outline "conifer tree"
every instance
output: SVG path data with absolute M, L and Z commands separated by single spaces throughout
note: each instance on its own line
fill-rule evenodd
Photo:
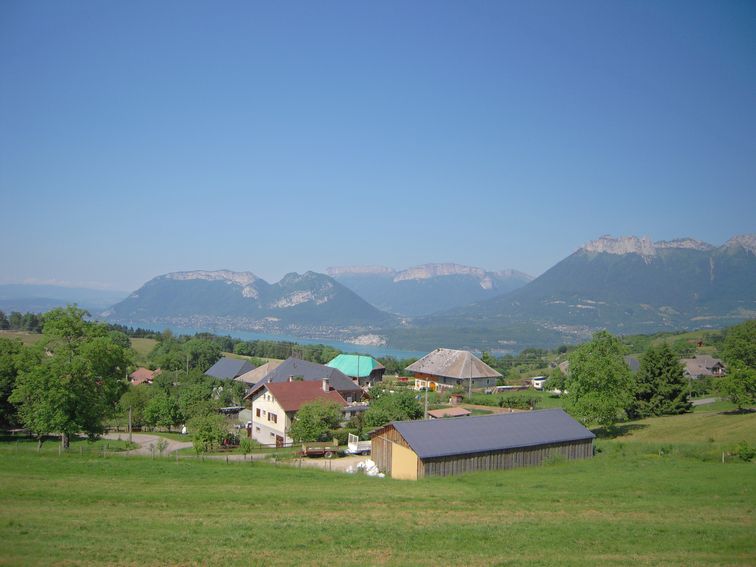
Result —
M 664 344 L 660 347 L 650 347 L 641 359 L 639 370 L 635 378 L 635 398 L 628 411 L 630 417 L 636 419 L 654 416 L 677 414 L 683 413 L 690 410 L 691 404 L 688 398 L 689 387 L 685 378 L 682 366 L 668 345 Z

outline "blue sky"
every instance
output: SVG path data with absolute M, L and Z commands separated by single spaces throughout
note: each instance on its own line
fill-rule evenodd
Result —
M 5 2 L 0 3 L 0 206 L 3 226 L 0 282 L 47 281 L 130 290 L 162 272 L 197 269 L 249 270 L 273 282 L 289 271 L 322 270 L 331 265 L 380 264 L 401 268 L 421 263 L 450 261 L 493 269 L 513 268 L 537 275 L 600 234 L 646 235 L 656 240 L 690 236 L 719 245 L 735 234 L 756 232 L 756 5 L 752 2 L 200 2 Z

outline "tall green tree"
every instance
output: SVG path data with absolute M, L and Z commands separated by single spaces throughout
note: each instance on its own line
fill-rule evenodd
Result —
M 126 374 L 132 353 L 110 340 L 105 326 L 85 321 L 87 313 L 75 306 L 52 310 L 44 316 L 43 339 L 36 346 L 23 351 L 19 364 L 19 373 L 10 400 L 17 406 L 20 421 L 41 438 L 45 434 L 60 433 L 63 445 L 67 448 L 69 436 L 84 432 L 91 436 L 103 432 L 102 420 L 115 412 L 117 403 L 127 385 Z
M 144 408 L 143 415 L 144 422 L 151 427 L 165 427 L 169 430 L 181 422 L 184 418 L 178 402 L 175 397 L 161 391 L 149 399 Z
M 622 417 L 632 398 L 632 384 L 630 370 L 623 358 L 623 347 L 618 339 L 606 331 L 599 331 L 593 335 L 593 339 L 574 350 L 569 356 L 570 368 L 565 384 L 566 390 L 567 409 L 584 424 L 589 425 L 595 424 L 609 428 Z
M 371 403 L 365 414 L 364 422 L 367 427 L 379 427 L 393 421 L 409 420 L 418 419 L 423 416 L 423 409 L 416 397 L 416 392 L 409 390 L 396 391 L 392 393 L 380 387 L 371 388 Z
M 723 358 L 728 365 L 742 365 L 747 368 L 756 369 L 756 319 L 752 319 L 731 327 L 726 330 L 724 340 L 721 349 L 721 354 Z
M 289 436 L 298 442 L 326 440 L 329 432 L 338 426 L 342 418 L 341 407 L 334 401 L 319 399 L 302 405 L 296 415 L 290 429 Z
M 628 409 L 628 416 L 635 419 L 653 416 L 679 414 L 690 410 L 691 404 L 688 398 L 688 384 L 684 376 L 683 368 L 674 352 L 667 344 L 663 343 L 660 347 L 651 347 L 645 352 L 640 361 L 640 367 L 635 377 L 635 387 L 634 398 Z
M 719 381 L 719 391 L 737 406 L 739 410 L 752 407 L 756 402 L 756 369 L 750 368 L 741 363 L 737 363 L 728 369 L 728 375 Z
M 12 340 L 0 338 L 0 427 L 14 427 L 18 420 L 15 406 L 8 400 L 15 386 L 19 369 L 19 356 L 24 348 L 20 340 L 16 339 Z

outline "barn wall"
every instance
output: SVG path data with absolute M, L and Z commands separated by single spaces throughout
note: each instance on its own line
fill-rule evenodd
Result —
M 380 471 L 392 476 L 393 446 L 395 444 L 410 450 L 410 448 L 405 440 L 393 426 L 389 424 L 378 430 L 374 433 L 371 439 L 371 458 L 376 464 Z M 418 460 L 417 469 L 420 470 L 419 458 Z
M 492 452 L 421 460 L 419 467 L 419 477 L 430 476 L 443 476 L 488 470 L 505 469 L 540 465 L 547 459 L 554 456 L 560 456 L 569 460 L 588 458 L 593 455 L 593 448 L 592 439 L 569 443 L 544 445 L 498 452 Z

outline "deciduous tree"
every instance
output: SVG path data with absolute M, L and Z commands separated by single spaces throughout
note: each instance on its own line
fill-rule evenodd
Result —
M 631 400 L 632 396 L 630 371 L 623 358 L 623 349 L 619 340 L 605 330 L 595 333 L 591 341 L 582 345 L 569 355 L 570 369 L 565 385 L 566 389 L 567 409 L 585 425 L 595 424 L 609 428 L 621 417 Z
M 296 415 L 290 429 L 289 436 L 293 439 L 298 442 L 325 440 L 330 430 L 336 428 L 339 424 L 342 418 L 342 413 L 339 405 L 333 401 L 320 399 L 302 405 Z

